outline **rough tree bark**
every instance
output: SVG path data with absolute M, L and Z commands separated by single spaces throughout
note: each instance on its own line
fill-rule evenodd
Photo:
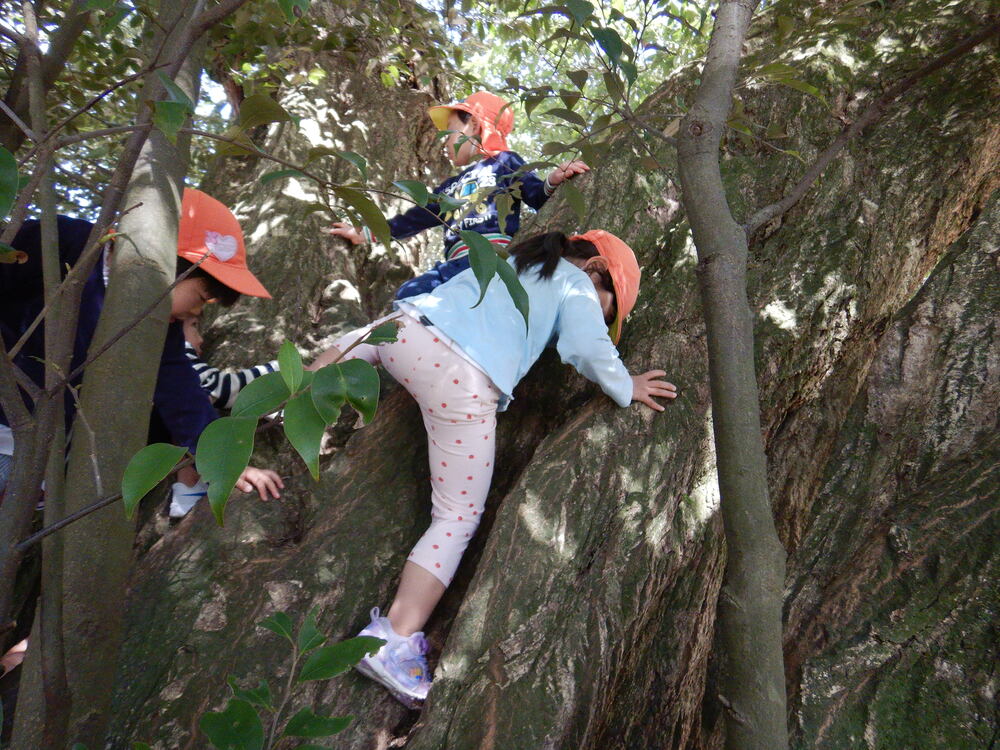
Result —
M 1000 132 L 994 51 L 990 47 L 966 57 L 960 72 L 931 78 L 841 158 L 811 194 L 752 238 L 748 276 L 771 498 L 788 559 L 785 644 L 794 748 L 977 747 L 998 731 L 988 680 L 997 649 L 990 620 L 996 609 L 996 454 L 998 343 L 995 324 Z M 520 388 L 500 427 L 496 477 L 482 527 L 430 628 L 437 682 L 420 717 L 404 710 L 380 688 L 352 674 L 298 688 L 294 704 L 358 718 L 337 741 L 344 748 L 721 748 L 724 741 L 715 652 L 716 603 L 725 565 L 694 247 L 671 180 L 643 169 L 641 157 L 622 139 L 582 186 L 590 201 L 586 226 L 615 229 L 637 249 L 645 270 L 642 296 L 621 344 L 629 368 L 663 367 L 683 390 L 664 418 L 615 407 L 556 361 L 546 358 Z M 118 748 L 137 738 L 159 748 L 200 747 L 197 716 L 225 704 L 227 673 L 246 685 L 287 676 L 284 647 L 255 623 L 278 608 L 299 616 L 316 605 L 322 628 L 336 638 L 357 632 L 372 605 L 385 605 L 409 547 L 427 524 L 426 453 L 420 418 L 404 393 L 388 388 L 374 424 L 356 433 L 337 428 L 317 486 L 287 450 L 265 444 L 259 463 L 287 462 L 288 490 L 282 503 L 233 502 L 221 530 L 202 507 L 174 528 L 151 518 L 138 545 L 109 745 Z M 298 185 L 258 187 L 255 176 L 271 167 L 233 166 L 213 185 L 233 184 L 261 276 L 279 295 L 235 310 L 215 322 L 223 361 L 271 357 L 285 335 L 309 347 L 376 311 L 393 283 L 366 258 L 315 238 L 320 222 L 294 210 L 309 201 Z M 369 153 L 386 180 L 414 176 L 412 154 L 435 150 L 420 130 L 420 96 L 375 89 L 353 64 L 331 55 L 323 95 L 284 103 L 309 115 L 301 133 L 369 147 L 363 136 L 389 145 Z M 769 150 L 732 140 L 725 149 L 724 189 L 736 216 L 779 198 L 799 176 L 798 162 Z M 744 100 L 759 122 L 782 122 L 807 161 L 842 127 L 817 100 L 748 85 Z M 662 129 L 691 74 L 682 71 L 645 104 L 644 115 Z M 571 211 L 556 198 L 541 217 L 543 225 L 576 229 Z M 274 134 L 275 146 L 300 154 L 309 144 L 290 130 Z M 806 75 L 824 75 L 826 62 L 821 55 L 801 62 Z M 849 117 L 874 93 L 860 90 L 843 104 Z M 669 147 L 650 140 L 661 162 L 674 162 Z M 370 298 L 353 289 L 373 279 Z

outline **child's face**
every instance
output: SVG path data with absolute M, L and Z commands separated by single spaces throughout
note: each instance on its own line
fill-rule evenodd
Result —
M 605 321 L 609 326 L 614 319 L 616 311 L 616 302 L 612 281 L 605 262 L 599 258 L 592 258 L 587 261 L 583 268 L 593 282 L 598 296 Z
M 201 313 L 205 305 L 218 301 L 208 292 L 207 281 L 203 278 L 185 278 L 174 287 L 171 293 L 171 311 L 170 316 L 171 322 L 178 320 L 184 321 L 190 319 L 197 318 Z
M 478 126 L 474 118 L 470 118 L 467 123 L 463 123 L 457 114 L 453 110 L 449 116 L 448 126 L 449 134 L 445 141 L 445 149 L 447 157 L 455 167 L 463 167 L 474 161 L 478 153 L 478 149 L 475 141 L 470 138 L 478 135 Z M 456 145 L 462 136 L 469 136 L 456 149 Z
M 199 330 L 200 317 L 194 317 L 190 318 L 182 319 L 183 333 L 186 340 L 192 347 L 200 357 L 203 344 L 203 338 Z

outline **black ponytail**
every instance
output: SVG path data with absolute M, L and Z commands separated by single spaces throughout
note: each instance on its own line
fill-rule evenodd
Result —
M 596 248 L 590 241 L 579 239 L 571 240 L 562 232 L 551 232 L 532 236 L 510 248 L 509 254 L 514 257 L 516 270 L 519 275 L 530 267 L 541 264 L 537 271 L 541 279 L 551 278 L 561 257 L 572 257 L 586 259 L 599 255 Z

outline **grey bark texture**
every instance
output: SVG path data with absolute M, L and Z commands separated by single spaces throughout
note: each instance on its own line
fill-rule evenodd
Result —
M 754 354 L 754 321 L 747 298 L 748 235 L 730 212 L 720 166 L 720 146 L 730 114 L 746 33 L 757 3 L 723 2 L 718 5 L 708 52 L 691 108 L 681 122 L 677 137 L 677 168 L 684 206 L 698 255 L 698 274 L 704 315 L 720 502 L 727 553 L 725 572 L 718 602 L 719 698 L 725 709 L 726 750 L 783 750 L 787 748 L 786 697 L 782 652 L 782 592 L 785 575 L 785 553 L 776 531 L 768 492 L 766 455 L 762 436 Z
M 999 731 L 990 683 L 996 651 L 998 340 L 995 321 L 1000 210 L 1000 124 L 993 52 L 988 48 L 966 58 L 960 74 L 931 77 L 840 159 L 805 200 L 752 238 L 748 279 L 770 491 L 779 533 L 789 553 L 785 595 L 785 647 L 793 748 L 982 748 Z M 522 383 L 499 428 L 497 470 L 485 518 L 456 579 L 428 627 L 437 682 L 422 713 L 409 713 L 377 686 L 353 674 L 297 687 L 293 705 L 356 718 L 335 746 L 354 749 L 722 748 L 724 735 L 717 677 L 716 608 L 725 562 L 694 248 L 673 180 L 643 168 L 640 151 L 621 139 L 581 186 L 590 203 L 583 227 L 557 195 L 533 227 L 609 228 L 633 244 L 644 268 L 643 290 L 620 347 L 630 370 L 663 367 L 682 391 L 665 415 L 618 407 L 550 356 Z M 278 504 L 235 498 L 220 529 L 203 507 L 172 528 L 152 509 L 138 541 L 108 745 L 119 749 L 138 739 L 162 749 L 205 747 L 197 717 L 226 705 L 228 674 L 245 686 L 284 681 L 288 666 L 283 643 L 255 624 L 278 609 L 297 617 L 317 606 L 322 629 L 338 639 L 364 626 L 370 606 L 387 604 L 406 554 L 429 520 L 425 446 L 419 415 L 406 394 L 388 383 L 374 424 L 351 434 L 351 416 L 333 431 L 318 485 L 286 447 L 262 438 L 255 463 L 280 467 L 288 492 Z M 302 209 L 312 198 L 296 184 L 258 186 L 255 177 L 271 166 L 231 163 L 208 189 L 235 202 L 250 241 L 252 266 L 275 293 L 274 302 L 242 302 L 209 330 L 220 364 L 270 359 L 285 336 L 310 350 L 382 309 L 403 268 L 395 257 L 342 246 L 317 234 L 322 222 Z M 423 118 L 424 94 L 378 89 L 356 65 L 331 55 L 323 87 L 283 102 L 315 123 L 271 133 L 272 146 L 300 156 L 320 136 L 369 156 L 379 181 L 414 177 L 420 165 L 440 165 L 440 152 Z M 801 173 L 798 162 L 753 143 L 729 140 L 722 163 L 726 194 L 738 217 L 779 198 Z M 841 126 L 818 101 L 779 89 L 748 87 L 744 95 L 758 122 L 782 122 L 806 160 L 822 150 Z M 689 89 L 691 71 L 682 71 L 644 104 L 643 115 L 662 129 L 677 94 Z M 858 91 L 844 106 L 848 115 L 874 92 Z M 806 74 L 822 76 L 822 56 L 803 62 Z M 648 143 L 670 165 L 674 156 L 658 139 Z
M 77 416 L 77 428 L 66 468 L 64 510 L 71 514 L 119 486 L 129 458 L 147 442 L 150 402 L 156 381 L 158 357 L 150 355 L 162 349 L 169 310 L 168 297 L 153 314 L 135 325 L 142 310 L 166 289 L 174 278 L 176 263 L 176 234 L 182 186 L 187 164 L 187 144 L 182 137 L 175 146 L 159 131 L 152 132 L 142 149 L 125 194 L 125 207 L 137 207 L 123 216 L 116 228 L 124 236 L 116 243 L 107 295 L 92 345 L 92 352 L 128 326 L 135 326 L 102 356 L 89 365 L 80 392 L 79 408 L 93 432 L 92 438 Z M 64 536 L 62 582 L 63 633 L 71 709 L 66 719 L 71 740 L 96 745 L 105 734 L 114 672 L 106 667 L 115 663 L 120 644 L 126 582 L 129 576 L 135 527 L 116 506 L 89 515 Z M 29 653 L 19 698 L 13 747 L 32 748 L 41 746 L 45 711 L 37 672 L 43 653 L 33 648 Z M 155 35 L 151 50 L 161 46 L 168 57 L 177 53 L 197 4 L 165 5 L 158 20 L 175 34 L 163 44 L 162 35 Z M 198 52 L 189 57 L 176 82 L 196 100 L 201 66 Z M 145 98 L 154 98 L 163 87 L 152 74 L 145 81 Z M 50 584 L 43 576 L 43 590 Z

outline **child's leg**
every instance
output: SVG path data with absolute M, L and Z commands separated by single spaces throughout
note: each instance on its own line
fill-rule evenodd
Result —
M 432 488 L 432 524 L 411 552 L 389 615 L 394 630 L 401 635 L 408 635 L 421 628 L 453 577 L 462 555 L 480 521 L 492 477 L 498 392 L 487 376 L 437 339 L 427 328 L 409 318 L 403 318 L 409 323 L 401 330 L 397 343 L 382 347 L 383 366 L 413 395 L 421 409 L 428 435 L 428 448 Z

